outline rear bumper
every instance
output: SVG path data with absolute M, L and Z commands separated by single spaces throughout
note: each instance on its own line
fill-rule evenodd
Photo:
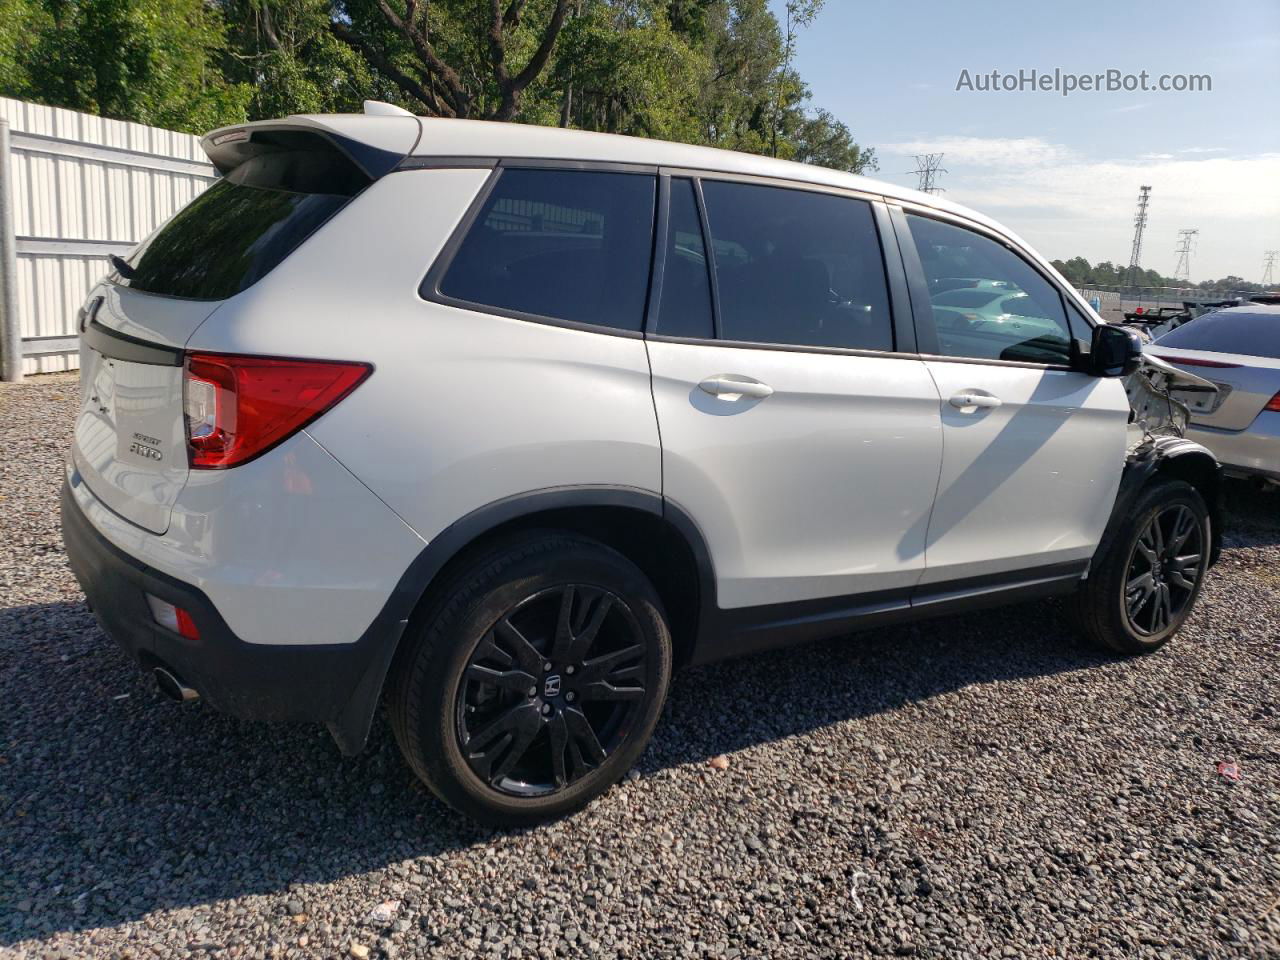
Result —
M 1246 430 L 1230 431 L 1192 424 L 1186 435 L 1212 451 L 1228 474 L 1266 477 L 1273 480 L 1280 480 L 1280 412 L 1263 411 Z
M 345 754 L 362 749 L 388 666 L 405 624 L 391 603 L 356 642 L 337 644 L 249 644 L 236 636 L 207 595 L 194 586 L 167 575 L 119 549 L 95 528 L 74 497 L 71 485 L 83 482 L 74 473 L 63 486 L 61 501 L 63 537 L 71 567 L 104 631 L 145 669 L 164 666 L 217 710 L 255 720 L 325 722 Z M 146 598 L 148 593 L 188 610 L 199 630 L 199 640 L 190 640 L 155 623 Z

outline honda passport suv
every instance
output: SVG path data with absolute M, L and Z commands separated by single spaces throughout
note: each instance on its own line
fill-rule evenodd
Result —
M 1218 546 L 1218 464 L 1204 448 L 1181 437 L 1178 391 L 1214 388 L 1142 354 L 1131 333 L 1102 323 L 1045 260 L 993 221 L 935 196 L 812 166 L 685 145 L 537 127 L 417 117 L 374 103 L 361 115 L 295 117 L 216 130 L 202 141 L 220 179 L 114 266 L 80 310 L 82 397 L 61 505 L 70 562 L 103 628 L 172 695 L 251 719 L 324 722 L 344 754 L 361 751 L 381 702 L 409 766 L 445 802 L 487 823 L 522 824 L 572 811 L 606 789 L 635 763 L 658 720 L 673 667 L 887 623 L 1060 594 L 1087 636 L 1125 654 L 1160 648 L 1187 618 Z M 969 286 L 1018 296 L 1018 324 L 975 321 L 934 301 Z

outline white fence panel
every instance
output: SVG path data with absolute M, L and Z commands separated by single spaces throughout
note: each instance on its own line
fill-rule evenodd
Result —
M 216 173 L 192 135 L 0 97 L 0 115 L 10 126 L 12 184 L 9 193 L 16 244 L 16 298 L 26 374 L 74 369 L 79 355 L 65 352 L 41 355 L 45 349 L 67 346 L 39 339 L 76 336 L 75 315 L 93 282 L 109 271 L 108 254 L 123 255 L 215 180 Z

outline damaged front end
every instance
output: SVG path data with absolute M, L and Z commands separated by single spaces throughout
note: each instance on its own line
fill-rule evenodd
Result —
M 1209 409 L 1218 390 L 1214 383 L 1178 368 L 1156 357 L 1144 353 L 1139 367 L 1125 378 L 1125 387 L 1131 409 L 1129 451 L 1153 439 L 1163 437 L 1184 438 L 1193 410 Z
M 1222 513 L 1220 499 L 1221 470 L 1215 457 L 1207 448 L 1185 436 L 1190 417 L 1195 411 L 1211 409 L 1218 387 L 1210 381 L 1177 368 L 1162 360 L 1144 353 L 1137 369 L 1124 379 L 1131 410 L 1125 467 L 1107 537 L 1126 514 L 1138 492 L 1159 475 L 1186 481 L 1196 488 L 1204 499 L 1211 518 L 1210 564 L 1215 563 L 1220 555 L 1222 538 Z

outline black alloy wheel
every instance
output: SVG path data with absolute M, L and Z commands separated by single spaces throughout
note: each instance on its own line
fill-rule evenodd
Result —
M 1086 580 L 1067 602 L 1068 612 L 1087 637 L 1098 644 L 1120 654 L 1143 654 L 1157 650 L 1176 634 L 1191 612 L 1205 580 L 1212 549 L 1212 519 L 1201 492 L 1184 480 L 1163 477 L 1143 488 L 1115 521 L 1095 553 Z
M 1134 542 L 1126 574 L 1124 605 L 1130 627 L 1141 636 L 1160 635 L 1180 618 L 1194 597 L 1201 576 L 1206 548 L 1200 520 L 1187 505 L 1176 503 L 1154 514 Z
M 469 659 L 456 696 L 458 744 L 473 774 L 498 791 L 521 797 L 545 795 L 562 790 L 600 766 L 634 728 L 644 702 L 647 647 L 639 623 L 625 602 L 613 592 L 589 584 L 570 583 L 537 591 L 503 614 L 482 638 Z
M 672 668 L 672 642 L 661 598 L 644 573 L 618 551 L 584 536 L 557 530 L 516 533 L 471 554 L 437 586 L 427 606 L 412 622 L 390 671 L 388 699 L 392 728 L 405 759 L 420 779 L 440 798 L 472 818 L 496 826 L 526 826 L 578 810 L 622 778 L 641 755 L 660 717 Z

